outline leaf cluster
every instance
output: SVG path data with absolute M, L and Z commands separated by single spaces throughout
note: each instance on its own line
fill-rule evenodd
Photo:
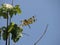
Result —
M 14 16 L 12 15 L 20 14 L 21 13 L 21 9 L 20 9 L 19 5 L 12 6 L 14 7 L 12 8 L 6 8 L 2 3 L 2 6 L 0 8 L 0 16 L 1 16 L 5 19 L 6 19 L 8 14 L 9 14 L 10 17 Z
M 3 31 L 2 35 L 3 40 L 6 40 L 6 29 L 7 31 L 8 33 L 7 38 L 7 40 L 10 33 L 12 35 L 11 38 L 14 42 L 17 42 L 20 38 L 21 36 L 22 38 L 22 33 L 23 29 L 21 27 L 17 26 L 17 24 L 12 23 L 8 26 L 8 31 L 7 28 L 7 27 L 3 27 L 1 28 L 2 30 L 0 30 L 0 35 L 1 33 L 1 31 Z M 0 36 L 0 37 L 1 37 L 1 36 Z

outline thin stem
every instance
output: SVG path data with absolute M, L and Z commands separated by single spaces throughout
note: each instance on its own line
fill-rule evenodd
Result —
M 12 6 L 13 4 L 13 0 L 12 1 Z
M 8 45 L 10 45 L 10 35 L 9 33 L 8 41 Z M 10 18 L 10 25 L 11 23 L 11 16 Z
M 10 45 L 10 32 L 9 34 L 8 41 L 8 45 Z M 10 18 L 10 25 L 11 23 L 11 16 Z
M 8 27 L 8 11 L 7 13 L 7 25 L 6 36 L 6 45 L 7 45 L 8 41 L 7 42 L 8 35 L 8 31 L 7 33 Z
M 9 45 L 10 45 L 10 35 L 9 33 L 8 44 Z M 11 23 L 11 16 L 10 18 L 10 25 Z M 12 6 L 13 4 L 13 0 L 12 1 Z
M 34 44 L 34 45 L 38 45 L 36 44 L 42 39 L 46 32 L 48 27 L 48 23 L 45 29 L 45 30 L 41 36 Z
M 8 45 L 10 45 L 10 35 L 9 33 L 8 41 Z

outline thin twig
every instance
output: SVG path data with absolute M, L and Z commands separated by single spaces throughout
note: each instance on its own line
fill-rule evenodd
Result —
M 8 11 L 7 13 L 7 25 L 6 36 L 6 45 L 7 45 L 8 41 L 7 40 L 8 36 L 7 38 L 8 34 L 8 31 L 7 33 L 8 27 Z
M 38 45 L 36 44 L 42 39 L 46 32 L 48 27 L 48 23 L 45 29 L 45 30 L 41 36 L 34 44 L 34 45 Z
M 9 33 L 8 44 L 9 45 L 10 45 L 10 35 Z M 11 23 L 11 16 L 10 18 L 10 25 Z M 13 4 L 13 0 L 12 1 L 12 6 Z

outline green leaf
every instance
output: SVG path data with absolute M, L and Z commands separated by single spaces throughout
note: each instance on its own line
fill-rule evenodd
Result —
M 3 5 L 0 7 L 0 18 L 1 16 L 5 19 L 7 19 L 7 12 L 8 12 L 10 17 L 12 18 L 13 15 L 20 14 L 21 13 L 21 9 L 20 9 L 19 5 L 17 5 L 12 8 L 11 9 L 6 7 Z
M 13 21 L 8 27 L 8 33 L 11 32 L 14 26 L 14 25 Z
M 11 39 L 15 42 L 16 42 L 20 39 L 23 29 L 19 27 L 15 24 L 14 27 L 11 32 L 12 36 Z
M 4 31 L 7 29 L 4 25 L 2 28 L 3 32 Z
M 0 7 L 0 16 L 4 16 L 3 17 L 5 20 L 7 18 L 6 14 L 7 16 L 7 12 L 6 8 L 2 7 L 1 9 Z
M 4 41 L 5 39 L 6 41 L 6 33 L 5 29 L 2 35 Z
M 15 9 L 19 15 L 21 13 L 21 9 L 20 9 L 18 4 L 17 6 L 16 4 Z
M 2 37 L 5 42 L 6 39 L 6 29 L 8 29 L 4 26 L 3 25 L 2 30 L 3 30 Z
M 7 39 L 9 35 L 14 26 L 14 25 L 13 21 L 8 27 L 8 29 L 7 31 L 7 27 L 3 26 L 2 28 L 3 32 L 2 36 L 4 41 L 5 39 L 6 41 L 6 30 L 7 32 L 8 30 Z

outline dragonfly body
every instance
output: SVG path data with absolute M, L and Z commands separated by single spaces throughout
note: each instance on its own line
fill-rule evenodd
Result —
M 30 17 L 32 18 L 22 20 L 21 23 L 22 21 L 22 26 L 29 26 L 30 29 L 30 24 L 33 24 L 36 20 L 34 16 Z

